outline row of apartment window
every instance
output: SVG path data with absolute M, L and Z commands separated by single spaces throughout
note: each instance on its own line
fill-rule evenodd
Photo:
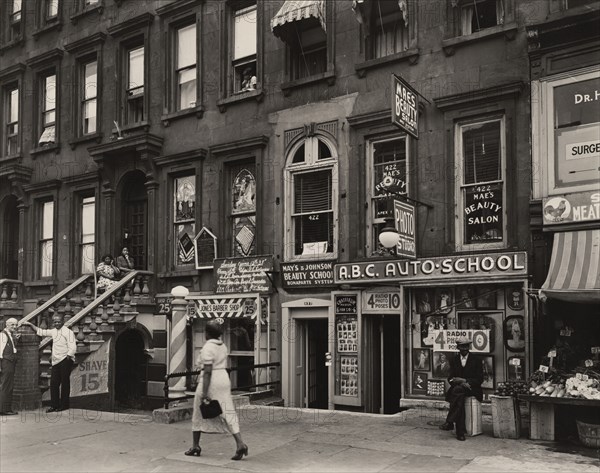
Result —
M 167 116 L 195 109 L 199 104 L 199 82 L 198 19 L 195 13 L 188 13 L 169 22 L 169 46 L 168 85 L 165 96 L 165 110 Z M 237 2 L 229 2 L 230 28 L 227 94 L 232 96 L 261 88 L 258 68 L 258 21 L 256 0 L 246 0 Z M 150 72 L 146 39 L 147 34 L 141 29 L 136 33 L 121 39 L 122 54 L 119 66 L 120 82 L 116 122 L 122 126 L 133 126 L 147 121 L 149 104 L 147 83 Z M 410 42 L 408 30 L 411 11 L 415 6 L 411 2 L 391 0 L 355 1 L 356 12 L 364 24 L 371 58 L 383 57 L 407 50 Z M 76 56 L 77 74 L 76 107 L 73 114 L 75 120 L 76 140 L 96 135 L 99 130 L 100 105 L 98 95 L 104 35 L 97 36 L 91 53 L 89 41 L 69 49 Z M 324 73 L 330 68 L 327 49 L 328 37 L 321 25 L 311 23 L 297 28 L 295 37 L 281 35 L 289 47 L 288 75 L 290 79 L 300 79 Z M 59 143 L 57 95 L 60 86 L 58 77 L 60 60 L 38 73 L 35 91 L 38 113 L 33 129 L 35 143 L 40 147 Z M 467 35 L 504 23 L 506 0 L 452 0 L 460 10 L 461 26 L 458 34 Z M 17 77 L 3 84 L 3 127 L 5 134 L 1 156 L 11 156 L 20 153 L 20 82 Z M 59 11 L 59 0 L 44 0 L 40 7 L 48 21 L 54 21 Z M 21 24 L 23 5 L 21 0 L 12 0 L 8 21 L 12 26 Z M 590 2 L 585 0 L 568 0 L 564 7 L 575 7 Z M 87 0 L 78 7 L 83 9 L 98 5 L 101 0 Z M 167 9 L 162 15 L 170 15 Z
M 502 248 L 506 246 L 506 193 L 505 116 L 491 116 L 474 122 L 456 123 L 456 157 L 457 161 L 456 210 L 456 249 Z M 338 223 L 339 219 L 338 156 L 335 141 L 323 134 L 301 140 L 291 148 L 286 160 L 284 254 L 285 261 L 308 259 L 330 259 L 338 257 Z M 388 175 L 401 182 L 399 192 L 407 196 L 414 165 L 409 158 L 409 143 L 406 137 L 398 134 L 366 141 L 368 167 L 367 178 L 368 205 L 366 254 L 373 256 L 388 254 L 377 240 L 386 218 L 392 217 L 393 203 L 380 184 Z M 227 232 L 229 247 L 221 250 L 226 256 L 245 257 L 257 254 L 257 204 L 257 186 L 261 185 L 257 178 L 253 159 L 228 165 L 225 173 L 229 188 L 226 199 Z M 196 227 L 196 201 L 198 193 L 195 174 L 183 174 L 173 178 L 170 184 L 171 198 L 172 245 L 168 259 L 176 268 L 197 264 L 193 241 L 200 229 Z M 76 220 L 79 267 L 82 273 L 92 272 L 96 263 L 96 199 L 92 193 L 78 197 L 78 214 Z M 38 222 L 39 275 L 42 279 L 53 275 L 56 206 L 53 201 L 39 201 Z

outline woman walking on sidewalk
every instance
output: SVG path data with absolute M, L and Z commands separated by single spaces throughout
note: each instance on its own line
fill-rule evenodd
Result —
M 236 443 L 236 451 L 231 460 L 239 460 L 248 455 L 248 446 L 243 442 L 240 431 L 238 419 L 231 394 L 231 386 L 227 369 L 228 351 L 221 338 L 223 332 L 221 324 L 211 319 L 206 325 L 206 341 L 200 353 L 199 362 L 201 371 L 198 385 L 195 393 L 192 420 L 193 443 L 191 448 L 184 453 L 188 456 L 200 456 L 201 452 L 200 443 L 201 432 L 210 433 L 232 433 Z M 200 410 L 200 404 L 211 400 L 217 400 L 221 406 L 222 414 L 212 419 L 203 419 Z

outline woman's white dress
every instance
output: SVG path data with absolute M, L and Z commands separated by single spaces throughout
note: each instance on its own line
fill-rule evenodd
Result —
M 221 340 L 209 339 L 201 350 L 199 360 L 200 370 L 206 365 L 212 364 L 212 374 L 208 391 L 208 397 L 218 401 L 224 414 L 212 419 L 206 419 L 202 418 L 199 407 L 203 386 L 203 371 L 199 376 L 199 382 L 195 392 L 192 420 L 192 430 L 208 433 L 228 433 L 235 434 L 240 432 L 238 419 L 231 393 L 231 385 L 227 369 L 228 349 Z

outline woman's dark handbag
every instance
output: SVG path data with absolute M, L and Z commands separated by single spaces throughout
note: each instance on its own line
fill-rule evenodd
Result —
M 214 418 L 222 414 L 222 410 L 220 405 L 217 400 L 212 400 L 206 403 L 202 402 L 200 405 L 200 410 L 201 414 L 204 419 L 209 419 Z

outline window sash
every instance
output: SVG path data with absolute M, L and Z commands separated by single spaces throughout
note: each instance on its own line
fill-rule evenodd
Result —
M 177 29 L 177 54 L 176 67 L 178 71 L 189 67 L 195 67 L 196 63 L 196 23 Z
M 144 81 L 144 65 L 145 67 L 144 46 L 128 50 L 127 90 L 129 95 L 133 95 L 143 93 Z
M 42 110 L 44 112 L 54 111 L 56 107 L 56 75 L 55 74 L 44 77 L 43 99 Z
M 311 172 L 295 173 L 293 176 L 293 190 L 294 194 L 293 199 L 294 203 L 293 207 L 292 216 L 309 215 L 329 212 L 333 210 L 332 185 L 332 173 L 331 169 L 325 169 Z
M 456 237 L 458 247 L 483 245 L 488 248 L 492 245 L 498 247 L 504 245 L 506 239 L 505 184 L 505 133 L 504 118 L 495 118 L 474 123 L 458 125 L 458 139 L 459 152 L 457 157 L 460 161 L 462 170 L 457 188 L 458 194 L 458 216 Z M 482 173 L 476 174 L 477 157 L 483 156 L 487 153 L 497 156 L 493 159 L 496 170 L 484 167 Z M 494 139 L 494 134 L 497 142 L 483 154 L 485 137 Z M 475 141 L 475 152 L 469 149 L 472 145 Z M 479 138 L 479 154 L 477 150 L 477 138 Z
M 52 201 L 42 203 L 41 222 L 40 245 L 40 277 L 48 277 L 52 276 L 53 258 L 53 244 L 54 222 L 54 202 Z
M 81 223 L 80 250 L 81 274 L 93 273 L 95 268 L 95 197 L 87 197 L 82 199 L 81 204 Z
M 251 56 L 256 55 L 257 49 L 257 5 L 255 4 L 250 6 L 236 10 L 233 15 L 233 61 Z
M 59 0 L 45 0 L 45 17 L 46 21 L 56 19 L 58 16 L 58 4 Z

